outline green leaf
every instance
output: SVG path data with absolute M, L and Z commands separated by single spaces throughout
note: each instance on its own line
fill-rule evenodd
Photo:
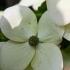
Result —
M 5 41 L 9 40 L 8 39 L 8 37 L 7 39 L 1 31 L 0 29 L 0 42 Z
M 34 12 L 36 15 L 38 22 L 41 16 L 47 9 L 46 1 L 37 9 L 39 10 L 35 10 L 31 7 L 30 7 Z

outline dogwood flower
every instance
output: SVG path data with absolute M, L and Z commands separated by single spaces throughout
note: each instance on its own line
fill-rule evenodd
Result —
M 57 44 L 59 44 L 61 42 L 64 31 L 61 27 L 60 29 L 56 24 L 53 24 L 52 20 L 48 18 L 50 17 L 48 16 L 47 12 L 44 13 L 40 19 L 38 23 L 37 24 L 37 19 L 34 13 L 28 8 L 24 6 L 16 5 L 14 6 L 13 6 L 5 10 L 3 15 L 0 20 L 0 23 L 1 29 L 5 36 L 10 39 L 9 41 L 5 42 L 0 42 L 0 66 L 1 70 L 25 70 L 28 66 L 30 63 L 33 70 L 62 70 L 63 66 L 63 62 L 62 55 L 59 48 L 58 48 Z
M 55 22 L 53 23 L 57 23 L 55 24 L 63 26 L 65 31 L 63 35 L 63 37 L 70 41 L 70 0 L 56 0 L 50 1 L 52 0 L 47 0 L 48 13 L 50 18 Z
M 32 6 L 35 10 L 39 10 L 38 9 L 45 0 L 21 0 L 19 4 L 23 6 L 28 6 L 26 7 Z
M 47 5 L 48 11 L 50 18 L 54 20 L 56 23 L 56 24 L 61 25 L 65 25 L 70 23 L 70 0 L 52 0 L 54 1 L 50 0 L 45 0 L 47 1 Z
M 63 37 L 68 40 L 70 41 L 70 0 L 56 0 L 50 1 L 52 0 L 45 0 L 47 1 L 48 13 L 50 17 L 57 25 L 61 25 L 62 27 L 62 24 L 64 28 L 64 32 Z M 64 60 L 64 70 L 70 70 L 70 60 L 69 53 L 65 52 L 63 52 Z M 69 47 L 68 49 L 70 49 Z

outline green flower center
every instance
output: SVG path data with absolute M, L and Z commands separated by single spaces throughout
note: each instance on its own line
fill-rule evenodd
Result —
M 31 36 L 29 39 L 29 45 L 32 46 L 36 47 L 39 43 L 39 38 L 36 36 Z

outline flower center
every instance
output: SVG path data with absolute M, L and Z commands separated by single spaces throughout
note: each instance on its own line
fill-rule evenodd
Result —
M 39 43 L 39 38 L 35 36 L 31 36 L 29 39 L 29 45 L 32 46 L 36 47 Z

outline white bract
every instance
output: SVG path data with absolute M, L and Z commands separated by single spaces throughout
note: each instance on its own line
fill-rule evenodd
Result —
M 3 13 L 3 11 L 0 11 L 0 19 Z
M 0 42 L 0 66 L 1 70 L 25 70 L 28 65 L 31 64 L 31 66 L 33 69 L 34 70 L 62 70 L 63 66 L 63 61 L 62 56 L 60 50 L 57 45 L 61 42 L 64 31 L 63 29 L 59 27 L 55 24 L 53 22 L 49 17 L 46 11 L 42 16 L 39 21 L 39 23 L 37 23 L 37 19 L 34 13 L 28 8 L 23 6 L 17 5 L 14 6 L 9 8 L 5 10 L 3 15 L 1 19 L 0 18 L 0 23 L 1 29 L 5 36 L 10 39 L 9 41 L 5 42 Z M 39 38 L 39 41 L 36 46 L 32 46 L 30 43 L 31 41 L 34 45 L 36 41 L 38 41 Z M 33 36 L 37 37 L 36 39 L 34 38 L 30 38 Z M 30 40 L 31 39 L 33 40 Z
M 50 15 L 49 16 L 54 22 L 55 23 L 58 25 L 63 26 L 65 30 L 63 37 L 70 41 L 70 0 L 52 0 L 54 1 L 50 0 L 46 0 L 47 2 L 48 12 L 46 12 Z
M 51 18 L 59 25 L 65 25 L 70 23 L 70 0 L 52 0 L 54 1 L 50 0 L 46 0 L 47 2 L 47 4 L 48 12 Z
M 32 6 L 35 10 L 39 10 L 38 9 L 45 0 L 21 0 L 19 4 L 23 6 L 28 6 L 26 7 Z

